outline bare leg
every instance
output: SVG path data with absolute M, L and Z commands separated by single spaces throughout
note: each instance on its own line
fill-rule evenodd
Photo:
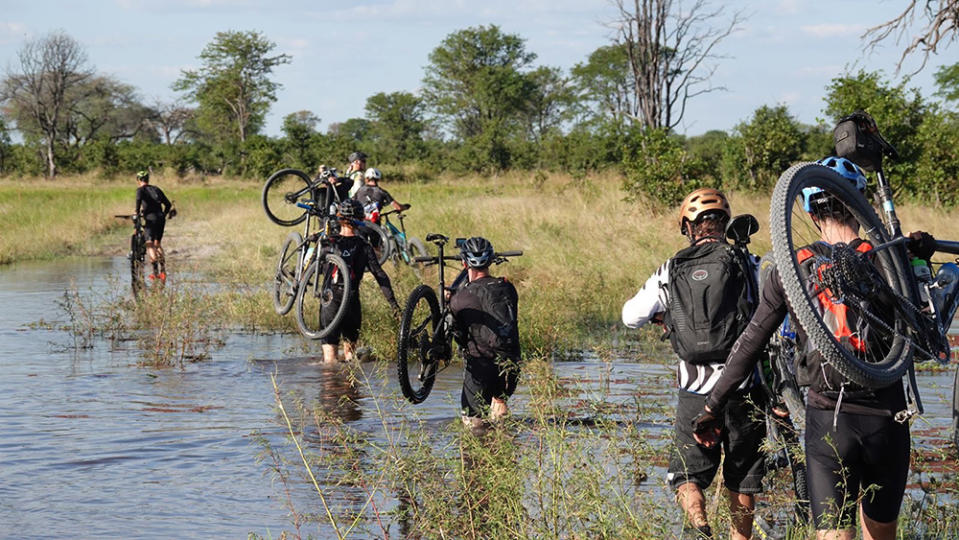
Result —
M 896 532 L 898 520 L 894 520 L 886 523 L 874 521 L 864 514 L 860 504 L 860 517 L 862 529 L 863 540 L 894 540 Z
M 685 512 L 688 522 L 694 527 L 699 527 L 708 524 L 705 508 L 705 497 L 702 490 L 699 486 L 692 482 L 688 482 L 677 487 L 677 499 L 681 507 Z
M 817 540 L 854 540 L 855 535 L 853 530 L 817 530 Z
M 354 358 L 355 354 L 355 344 L 350 341 L 346 340 L 343 342 L 344 358 L 346 361 L 350 361 Z
M 160 241 L 155 241 L 155 249 L 156 259 L 158 263 L 160 272 L 165 274 L 165 254 Z
M 752 538 L 752 532 L 753 518 L 755 507 L 755 496 L 750 494 L 742 494 L 727 489 L 727 493 L 731 518 L 730 529 L 730 537 L 734 540 L 747 540 Z
M 509 410 L 506 401 L 498 398 L 493 397 L 491 402 L 490 409 L 490 421 L 496 422 L 504 418 L 509 415 Z
M 158 254 L 155 241 L 149 240 L 145 242 L 147 256 L 151 265 L 151 276 L 157 275 Z
M 322 347 L 324 359 L 324 362 L 330 363 L 334 363 L 338 361 L 338 356 L 337 345 L 329 344 L 323 344 Z

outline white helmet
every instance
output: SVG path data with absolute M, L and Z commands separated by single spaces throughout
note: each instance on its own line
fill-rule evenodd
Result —
M 368 168 L 365 172 L 365 179 L 370 180 L 368 179 L 373 179 L 379 181 L 382 177 L 381 173 L 378 169 L 374 168 Z

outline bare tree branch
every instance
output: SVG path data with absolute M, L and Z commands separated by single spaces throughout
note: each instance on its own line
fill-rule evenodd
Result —
M 621 17 L 618 23 L 618 39 L 625 47 L 634 84 L 636 111 L 634 117 L 648 127 L 672 129 L 682 121 L 688 100 L 706 93 L 725 89 L 709 83 L 716 69 L 710 62 L 724 57 L 715 53 L 715 49 L 722 41 L 739 28 L 745 17 L 742 11 L 733 12 L 727 22 L 720 26 L 713 26 L 729 11 L 722 7 L 711 9 L 707 0 L 694 0 L 686 10 L 681 0 L 614 0 Z
M 896 74 L 900 71 L 904 62 L 908 56 L 918 51 L 923 54 L 922 64 L 911 74 L 917 73 L 925 67 L 931 54 L 936 54 L 940 45 L 947 45 L 956 40 L 959 29 L 959 0 L 909 0 L 907 7 L 896 17 L 884 23 L 867 29 L 860 38 L 867 41 L 867 50 L 874 50 L 884 41 L 893 36 L 897 46 L 905 39 L 909 39 L 907 36 L 915 21 L 917 14 L 920 10 L 927 23 L 920 33 L 913 36 L 904 49 L 896 68 Z

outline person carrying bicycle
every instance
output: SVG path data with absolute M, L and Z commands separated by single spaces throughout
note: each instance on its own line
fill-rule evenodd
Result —
M 377 168 L 368 168 L 364 174 L 364 184 L 353 196 L 363 207 L 365 211 L 367 219 L 378 225 L 380 224 L 380 211 L 387 205 L 391 205 L 396 211 L 404 211 L 410 208 L 411 204 L 401 204 L 394 199 L 389 192 L 378 185 L 383 176 Z
M 362 320 L 362 309 L 360 301 L 359 286 L 363 276 L 367 270 L 374 276 L 390 306 L 394 314 L 398 314 L 400 309 L 388 276 L 380 266 L 370 244 L 356 232 L 356 222 L 363 220 L 363 209 L 354 199 L 346 199 L 339 204 L 336 216 L 340 226 L 339 236 L 335 242 L 337 252 L 344 260 L 349 268 L 352 287 L 348 298 L 342 298 L 342 289 L 339 297 L 334 297 L 333 301 L 322 308 L 321 321 L 325 327 L 335 315 L 341 302 L 346 301 L 348 305 L 343 320 L 329 335 L 321 339 L 325 362 L 336 362 L 338 357 L 338 347 L 341 337 L 345 340 L 343 346 L 345 360 L 351 360 L 355 353 L 355 343 L 358 339 Z
M 175 215 L 171 213 L 172 205 L 170 201 L 161 189 L 149 183 L 150 178 L 149 171 L 141 170 L 136 175 L 138 186 L 136 193 L 136 200 L 135 213 L 143 217 L 143 227 L 147 252 L 152 266 L 152 272 L 148 278 L 152 280 L 166 281 L 165 262 L 165 256 L 161 243 L 164 232 L 166 218 Z
M 364 174 L 366 170 L 367 155 L 360 151 L 353 151 L 348 157 L 349 164 L 345 174 L 346 177 L 353 181 L 349 193 L 349 197 L 354 197 L 356 193 L 363 185 Z
M 894 539 L 896 534 L 897 520 L 909 468 L 910 440 L 908 424 L 894 420 L 896 413 L 907 408 L 905 392 L 900 381 L 878 389 L 865 388 L 846 379 L 812 347 L 787 301 L 779 271 L 774 265 L 763 284 L 759 305 L 746 330 L 737 341 L 702 410 L 692 423 L 696 439 L 709 446 L 714 446 L 721 427 L 723 412 L 737 407 L 729 400 L 753 371 L 766 345 L 788 313 L 797 333 L 797 380 L 809 385 L 806 407 L 805 445 L 808 489 L 818 539 L 851 539 L 855 536 L 853 507 L 858 502 L 863 537 L 871 539 Z M 842 203 L 817 186 L 802 189 L 803 207 L 819 230 L 820 241 L 797 249 L 796 260 L 808 275 L 816 258 L 842 245 L 867 255 L 873 246 L 859 237 L 859 223 Z M 851 321 L 842 301 L 817 288 L 813 291 L 826 320 L 833 321 L 833 333 L 844 347 L 859 350 L 880 346 L 868 331 L 868 323 Z M 865 191 L 866 177 L 862 169 L 846 158 L 828 157 L 818 162 L 839 174 L 861 192 Z M 916 232 L 908 247 L 916 257 L 929 258 L 934 250 L 934 241 L 928 234 Z M 877 297 L 874 312 L 888 317 L 895 311 L 880 304 L 896 300 Z
M 450 293 L 450 307 L 454 320 L 454 336 L 463 351 L 465 370 L 461 398 L 462 416 L 464 423 L 471 427 L 481 427 L 486 418 L 495 422 L 508 415 L 507 399 L 514 393 L 519 377 L 521 353 L 518 326 L 518 295 L 514 285 L 504 278 L 493 277 L 488 269 L 494 261 L 494 249 L 489 241 L 481 237 L 471 237 L 461 245 L 462 262 L 467 272 L 468 282 Z
M 723 193 L 710 187 L 692 191 L 681 204 L 679 215 L 680 232 L 688 239 L 690 246 L 678 252 L 649 277 L 641 289 L 622 307 L 622 321 L 628 328 L 638 328 L 652 322 L 664 325 L 679 359 L 677 367 L 678 396 L 675 425 L 675 443 L 672 447 L 666 478 L 685 514 L 685 531 L 695 538 L 713 538 L 707 518 L 704 491 L 712 482 L 718 470 L 722 456 L 719 445 L 707 448 L 695 442 L 691 423 L 724 370 L 725 357 L 750 316 L 756 301 L 757 259 L 729 245 L 725 239 L 725 229 L 731 217 L 730 205 Z M 750 377 L 745 377 L 729 395 L 735 405 L 727 408 L 725 428 L 720 437 L 725 455 L 723 473 L 731 517 L 730 534 L 735 539 L 751 537 L 756 493 L 761 492 L 765 457 L 761 450 L 766 425 L 759 419 L 751 402 L 759 402 L 761 390 Z

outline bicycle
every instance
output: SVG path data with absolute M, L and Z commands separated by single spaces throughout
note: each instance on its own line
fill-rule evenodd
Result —
M 387 252 L 385 259 L 393 259 L 397 264 L 401 261 L 406 264 L 415 268 L 419 265 L 415 258 L 429 256 L 426 247 L 419 238 L 407 235 L 404 222 L 405 217 L 404 210 L 398 210 L 394 209 L 380 214 L 381 222 L 381 228 L 385 233 L 387 241 L 383 250 Z M 398 229 L 389 219 L 390 214 L 395 214 L 401 223 Z
M 142 217 L 138 214 L 126 214 L 122 215 L 114 215 L 115 218 L 130 219 L 134 225 L 134 232 L 130 238 L 130 250 L 128 254 L 128 258 L 130 262 L 131 278 L 131 284 L 133 292 L 135 298 L 139 296 L 145 285 L 143 277 L 143 271 L 146 253 L 146 242 L 142 224 Z
M 294 226 L 304 221 L 309 216 L 298 203 L 311 203 L 317 200 L 317 196 L 320 191 L 324 191 L 325 195 L 323 203 L 328 209 L 330 205 L 340 202 L 345 196 L 334 185 L 338 179 L 335 168 L 326 169 L 318 176 L 312 179 L 303 171 L 296 169 L 288 168 L 273 173 L 264 184 L 261 197 L 261 203 L 268 218 L 279 226 Z
M 876 197 L 882 218 L 861 192 L 829 168 L 815 163 L 800 163 L 789 168 L 778 180 L 772 196 L 770 221 L 773 254 L 789 304 L 812 345 L 845 378 L 867 388 L 880 388 L 893 384 L 908 374 L 914 407 L 896 414 L 896 420 L 903 421 L 923 410 L 915 384 L 914 357 L 948 363 L 950 351 L 946 335 L 956 310 L 956 287 L 959 280 L 959 267 L 952 263 L 943 264 L 935 278 L 917 278 L 896 213 L 891 186 L 881 167 L 883 156 L 897 158 L 896 150 L 881 137 L 873 120 L 864 113 L 856 113 L 842 120 L 856 122 L 855 141 L 842 143 L 843 148 L 876 149 L 874 154 L 856 155 L 856 159 L 877 173 Z M 819 188 L 827 193 L 855 219 L 862 237 L 873 247 L 863 254 L 845 244 L 833 244 L 826 255 L 815 255 L 807 272 L 802 271 L 797 250 L 821 240 L 820 231 L 804 208 L 801 194 L 804 188 Z M 865 322 L 869 333 L 869 340 L 860 347 L 846 346 L 833 335 L 819 310 L 817 296 L 822 293 L 843 304 L 848 313 Z M 959 254 L 959 242 L 936 239 L 936 252 Z
M 324 324 L 321 317 L 321 309 L 330 305 L 335 287 L 340 289 L 348 295 L 353 284 L 348 280 L 349 272 L 345 261 L 331 249 L 336 237 L 331 216 L 326 208 L 318 209 L 313 201 L 295 203 L 305 210 L 304 214 L 322 222 L 319 232 L 310 232 L 313 219 L 307 219 L 303 234 L 291 232 L 283 243 L 272 286 L 272 298 L 275 311 L 280 315 L 286 315 L 296 303 L 296 320 L 299 331 L 308 338 L 319 339 L 326 336 L 342 320 L 346 310 L 346 304 L 341 302 L 331 320 Z M 313 306 L 313 300 L 318 300 L 317 305 Z M 303 294 L 303 290 L 309 290 L 309 294 Z
M 439 283 L 436 290 L 425 284 L 417 286 L 409 296 L 402 314 L 398 342 L 397 373 L 403 395 L 414 404 L 423 402 L 431 391 L 437 374 L 450 365 L 453 355 L 452 345 L 454 326 L 453 317 L 445 291 L 455 292 L 467 279 L 467 269 L 463 268 L 447 289 L 445 282 L 444 269 L 447 261 L 461 261 L 460 255 L 444 255 L 444 247 L 449 238 L 441 234 L 431 233 L 426 236 L 426 241 L 437 245 L 437 256 L 414 256 L 414 262 L 438 266 Z M 512 257 L 523 255 L 521 250 L 494 252 L 493 263 L 500 264 Z M 466 239 L 457 238 L 454 244 L 459 248 Z

